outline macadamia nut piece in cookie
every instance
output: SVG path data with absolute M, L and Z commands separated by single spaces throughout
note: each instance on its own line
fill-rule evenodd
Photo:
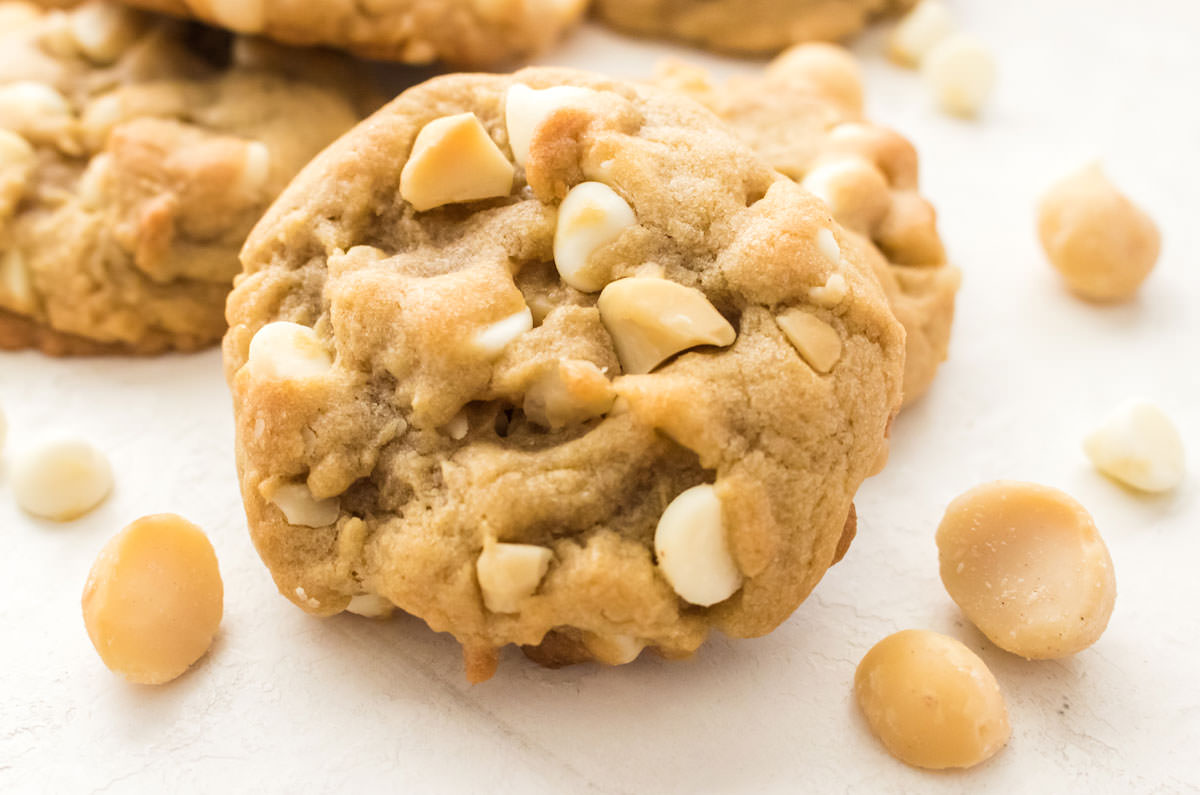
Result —
M 1160 232 L 1150 217 L 1115 187 L 1096 163 L 1059 180 L 1042 198 L 1038 211 L 1038 234 L 1050 262 L 1063 277 L 1071 290 L 1083 298 L 1098 301 L 1119 301 L 1131 298 L 1154 268 L 1160 252 Z
M 64 438 L 40 444 L 22 454 L 14 462 L 12 474 L 12 488 L 18 503 L 25 511 L 36 516 L 57 521 L 73 520 L 91 511 L 107 497 L 113 486 L 112 471 L 107 458 L 91 444 L 81 439 Z
M 94 563 L 83 592 L 82 605 L 88 636 L 107 667 L 131 681 L 142 684 L 163 684 L 180 676 L 208 651 L 223 616 L 223 586 L 214 549 L 202 529 L 173 514 L 147 516 L 132 523 L 105 545 Z
M 872 730 L 893 756 L 910 765 L 930 769 L 967 768 L 981 763 L 995 755 L 1007 742 L 1011 732 L 1003 696 L 993 675 L 982 660 L 961 642 L 935 632 L 907 629 L 884 638 L 863 657 L 855 673 L 854 687 L 858 703 Z
M 1157 406 L 1147 401 L 1133 401 L 1118 408 L 1093 432 L 1085 439 L 1084 448 L 1089 458 L 1098 470 L 1120 482 L 1145 492 L 1158 493 L 1169 491 L 1181 483 L 1185 473 L 1185 452 L 1179 432 L 1168 416 Z
M 967 617 L 997 646 L 1029 659 L 1049 659 L 1070 656 L 1092 645 L 1104 632 L 1115 604 L 1116 586 L 1111 557 L 1089 514 L 1079 503 L 1061 491 L 1030 483 L 999 481 L 971 489 L 951 502 L 937 531 L 941 578 L 948 592 Z

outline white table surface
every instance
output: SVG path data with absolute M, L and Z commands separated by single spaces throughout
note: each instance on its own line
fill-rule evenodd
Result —
M 862 40 L 872 115 L 912 136 L 922 153 L 925 191 L 935 200 L 952 257 L 966 271 L 952 355 L 930 395 L 895 424 L 892 464 L 859 495 L 860 534 L 850 552 L 787 623 L 766 639 L 734 642 L 717 637 L 690 662 L 666 663 L 651 656 L 623 668 L 540 669 L 509 649 L 494 680 L 472 688 L 462 676 L 457 645 L 411 617 L 380 623 L 350 616 L 310 619 L 277 594 L 248 539 L 235 485 L 229 403 L 216 352 L 150 361 L 52 361 L 33 354 L 0 355 L 0 397 L 11 423 L 5 456 L 50 429 L 77 430 L 111 454 L 117 490 L 95 514 L 67 526 L 35 521 L 17 511 L 0 470 L 0 792 L 763 792 L 1195 792 L 1200 785 L 1200 619 L 1198 615 L 1200 404 L 1200 222 L 1196 182 L 1200 140 L 1200 10 L 1187 0 L 957 0 L 959 20 L 994 46 L 1001 67 L 999 89 L 984 119 L 970 124 L 938 116 L 917 76 L 884 62 L 878 32 Z M 939 583 L 933 534 L 947 501 L 970 486 L 998 477 L 1032 480 L 1064 488 L 1091 509 L 1114 557 L 1120 596 L 1108 631 L 1094 647 L 1069 660 L 1030 663 L 997 650 L 963 620 Z M 80 617 L 79 596 L 92 559 L 107 538 L 140 514 L 176 511 L 206 527 L 218 551 L 226 587 L 225 620 L 212 652 L 190 674 L 161 689 L 129 685 L 106 670 L 91 647 Z M 968 643 L 992 667 L 1006 696 L 1013 729 L 1012 742 L 992 762 L 967 773 L 930 774 L 898 764 L 873 740 L 852 701 L 851 680 L 860 655 L 887 633 L 914 626 L 943 631 Z M 1160 265 L 1136 302 L 1110 309 L 1083 304 L 1066 294 L 1040 253 L 1033 231 L 1035 199 L 1054 177 L 1100 155 L 1116 180 L 1160 221 L 1166 243 Z M 1081 453 L 1080 438 L 1111 407 L 1133 394 L 1153 397 L 1175 418 L 1191 451 L 1193 471 L 1176 494 L 1138 498 L 1094 473 Z M 545 60 L 638 77 L 672 47 L 630 41 L 590 27 Z M 755 66 L 695 56 L 727 72 Z

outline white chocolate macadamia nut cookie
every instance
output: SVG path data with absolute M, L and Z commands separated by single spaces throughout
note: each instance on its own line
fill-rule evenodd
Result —
M 243 34 L 262 35 L 290 45 L 329 47 L 347 50 L 367 58 L 424 64 L 436 61 L 479 67 L 526 59 L 551 45 L 583 15 L 587 0 L 368 0 L 143 0 L 123 0 L 130 5 L 183 17 L 189 17 Z
M 491 676 L 499 647 L 514 643 L 548 666 L 592 659 L 614 664 L 631 661 L 647 646 L 673 658 L 694 652 L 713 627 L 737 637 L 766 634 L 794 611 L 853 536 L 852 496 L 883 450 L 885 429 L 899 407 L 905 336 L 873 274 L 870 244 L 838 226 L 822 203 L 762 161 L 693 101 L 670 92 L 566 70 L 529 69 L 510 76 L 450 75 L 412 88 L 320 156 L 269 211 L 243 250 L 244 273 L 231 297 L 224 360 L 235 403 L 241 486 L 253 539 L 283 594 L 314 615 L 336 615 L 372 595 L 459 639 L 472 681 Z M 430 160 L 428 130 L 467 132 L 435 139 L 447 149 Z M 490 164 L 462 170 L 459 153 Z M 415 193 L 404 177 L 418 173 L 424 187 Z
M 38 348 L 49 354 L 154 353 L 215 345 L 225 330 L 224 300 L 240 267 L 236 256 L 250 229 L 289 180 L 314 154 L 361 118 L 350 97 L 366 88 L 347 63 L 332 55 L 302 54 L 95 0 L 68 10 L 47 10 L 28 3 L 0 0 L 0 209 L 0 349 Z
M 716 51 L 744 54 L 764 54 L 776 52 L 796 43 L 811 41 L 836 41 L 856 33 L 876 17 L 902 12 L 912 6 L 916 0 L 596 0 L 594 10 L 602 20 L 625 31 L 643 35 L 667 37 L 697 44 Z
M 904 403 L 911 403 L 926 393 L 948 351 L 956 297 L 961 278 L 958 269 L 949 264 L 938 232 L 935 209 L 918 192 L 918 156 L 911 144 L 898 134 L 865 120 L 862 114 L 863 93 L 855 60 L 845 49 L 829 44 L 799 45 L 779 56 L 763 73 L 713 84 L 704 70 L 676 62 L 666 63 L 658 74 L 658 84 L 686 93 L 709 107 L 776 168 L 824 201 L 847 234 L 868 242 L 869 261 L 907 335 Z M 820 332 L 817 323 L 793 313 L 784 325 L 797 335 L 803 323 L 806 344 L 822 348 L 821 359 L 837 356 L 830 334 Z M 836 306 L 838 289 L 832 282 L 819 294 Z
M 1116 587 L 1112 559 L 1090 515 L 1078 502 L 1059 490 L 1030 483 L 998 481 L 969 490 L 951 502 L 937 531 L 941 578 L 949 594 L 971 621 L 998 647 L 1032 660 L 1066 657 L 1093 645 L 1106 628 L 1115 603 Z

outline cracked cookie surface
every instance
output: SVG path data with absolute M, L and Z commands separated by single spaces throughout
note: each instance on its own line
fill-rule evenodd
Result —
M 714 50 L 744 54 L 762 54 L 776 52 L 796 43 L 811 41 L 835 41 L 854 34 L 875 17 L 903 11 L 915 4 L 915 0 L 597 0 L 594 7 L 596 14 L 609 24 L 632 33 L 673 38 L 697 44 Z
M 621 664 L 649 646 L 670 657 L 691 654 L 713 628 L 738 637 L 768 633 L 799 605 L 853 536 L 852 498 L 884 448 L 885 428 L 899 407 L 905 338 L 871 269 L 869 245 L 838 227 L 823 204 L 746 148 L 703 107 L 678 94 L 568 70 L 528 69 L 511 76 L 451 75 L 411 88 L 316 159 L 270 209 L 242 251 L 245 269 L 230 299 L 224 362 L 235 405 L 239 473 L 251 534 L 281 593 L 312 614 L 386 613 L 393 605 L 458 638 L 473 681 L 492 675 L 498 647 L 517 643 L 547 665 L 589 659 Z
M 872 123 L 863 116 L 863 91 L 854 59 L 848 52 L 831 44 L 802 44 L 777 57 L 762 73 L 714 84 L 704 70 L 674 61 L 661 67 L 657 82 L 693 97 L 711 109 L 774 167 L 826 201 L 834 216 L 847 232 L 870 240 L 870 265 L 879 278 L 893 310 L 906 329 L 905 404 L 914 402 L 927 392 L 948 352 L 961 271 L 949 263 L 937 227 L 936 210 L 919 192 L 917 152 L 910 142 L 894 131 Z
M 196 349 L 216 343 L 224 332 L 223 302 L 239 269 L 237 253 L 256 220 L 303 164 L 361 117 L 348 95 L 360 89 L 348 65 L 329 55 L 303 56 L 280 47 L 232 37 L 103 2 L 86 3 L 70 11 L 45 10 L 24 2 L 0 2 L 0 348 L 36 348 L 51 354 L 146 353 Z
M 551 45 L 582 15 L 587 0 L 324 0 L 318 3 L 301 0 L 123 0 L 131 5 L 198 20 L 242 33 L 264 35 L 287 44 L 305 46 L 327 46 L 348 50 L 364 57 L 420 64 L 441 61 L 461 66 L 483 67 L 530 57 Z

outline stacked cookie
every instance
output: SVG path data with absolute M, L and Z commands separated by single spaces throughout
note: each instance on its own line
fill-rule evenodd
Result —
M 674 658 L 695 652 L 713 628 L 740 638 L 771 632 L 800 604 L 855 536 L 854 492 L 886 459 L 888 427 L 903 402 L 923 394 L 946 353 L 958 275 L 945 259 L 931 206 L 917 193 L 916 153 L 903 138 L 862 118 L 862 88 L 848 55 L 822 46 L 789 51 L 759 76 L 721 86 L 682 66 L 641 85 L 563 69 L 528 69 L 509 75 L 446 75 L 410 89 L 366 120 L 375 93 L 350 58 L 288 45 L 326 45 L 409 62 L 492 63 L 526 56 L 554 38 L 583 11 L 580 1 L 397 0 L 377 5 L 138 0 L 166 17 L 102 1 L 57 11 L 15 1 L 0 6 L 0 346 L 69 354 L 195 350 L 224 337 L 225 372 L 234 396 L 239 476 L 252 539 L 283 594 L 309 613 L 384 616 L 397 607 L 458 638 L 472 681 L 490 677 L 500 648 L 515 643 L 540 663 L 629 662 L 647 647 Z M 775 50 L 797 37 L 841 35 L 884 3 L 796 3 L 771 6 L 795 21 L 787 35 L 730 48 Z M 659 21 L 696 19 L 683 2 L 620 12 Z M 683 22 L 677 35 L 707 40 Z

